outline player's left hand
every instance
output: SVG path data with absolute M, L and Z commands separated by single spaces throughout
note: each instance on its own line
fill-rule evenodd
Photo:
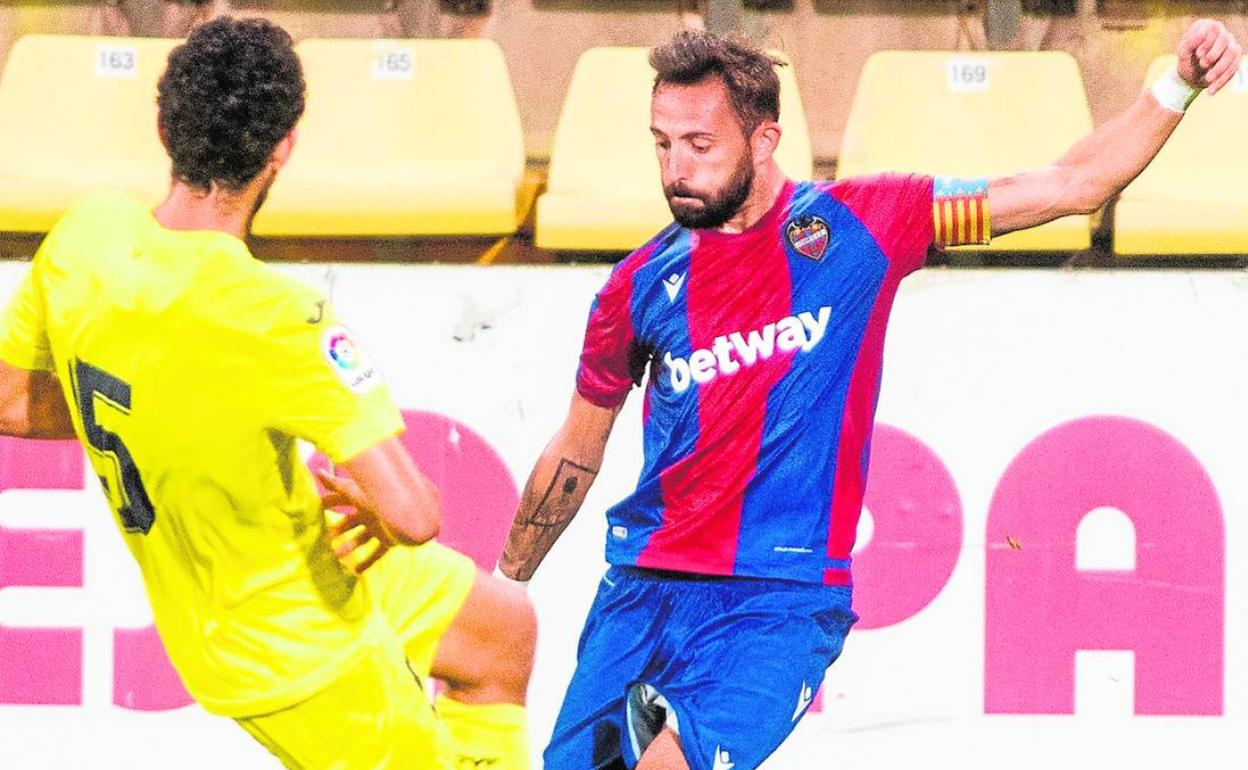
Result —
M 1190 86 L 1197 89 L 1207 89 L 1210 95 L 1214 94 L 1229 82 L 1238 73 L 1243 49 L 1228 29 L 1220 22 L 1209 19 L 1200 19 L 1192 24 L 1184 34 L 1178 46 L 1178 71 L 1181 78 Z
M 394 545 L 395 541 L 370 506 L 362 489 L 349 477 L 337 476 L 322 470 L 316 474 L 323 488 L 322 505 L 326 512 L 328 534 L 336 556 L 343 565 L 355 573 L 361 573 L 375 563 Z

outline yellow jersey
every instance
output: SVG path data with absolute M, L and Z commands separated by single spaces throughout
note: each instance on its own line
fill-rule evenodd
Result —
M 359 581 L 340 566 L 330 547 L 315 482 L 297 453 L 297 440 L 308 441 L 338 463 L 403 430 L 401 419 L 380 377 L 320 292 L 255 260 L 242 241 L 218 231 L 172 231 L 161 226 L 148 209 L 119 194 L 89 196 L 69 210 L 47 236 L 0 322 L 0 358 L 19 368 L 56 371 L 80 437 L 143 576 L 159 632 L 186 687 L 207 710 L 234 717 L 274 712 L 310 696 L 359 661 L 387 627 Z

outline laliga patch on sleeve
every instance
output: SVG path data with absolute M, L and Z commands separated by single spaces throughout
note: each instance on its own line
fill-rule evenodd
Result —
M 382 377 L 349 330 L 342 326 L 335 326 L 326 330 L 322 337 L 322 352 L 333 371 L 352 392 L 359 394 L 367 393 L 382 383 Z

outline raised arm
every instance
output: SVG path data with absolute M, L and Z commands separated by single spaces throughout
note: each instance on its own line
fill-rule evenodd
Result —
M 527 581 L 579 510 L 599 470 L 607 441 L 619 410 L 597 406 L 578 394 L 574 395 L 566 419 L 537 462 L 526 485 L 499 567 L 503 574 L 515 580 Z
M 1204 18 L 1192 24 L 1179 42 L 1177 70 L 1169 71 L 1156 86 L 1142 94 L 1127 111 L 1095 129 L 1050 166 L 991 181 L 987 190 L 993 236 L 1036 226 L 1063 216 L 1094 213 L 1143 171 L 1160 150 L 1182 118 L 1184 109 L 1202 88 L 1213 95 L 1234 77 L 1240 65 L 1242 48 L 1222 23 Z

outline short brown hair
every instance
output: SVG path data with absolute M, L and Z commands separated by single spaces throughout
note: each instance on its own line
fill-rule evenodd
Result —
M 734 35 L 721 36 L 699 30 L 682 30 L 669 41 L 652 49 L 649 58 L 650 64 L 656 71 L 655 90 L 664 83 L 694 84 L 709 76 L 718 76 L 727 88 L 733 109 L 747 136 L 764 120 L 778 121 L 780 81 L 775 68 L 786 63 L 766 53 L 744 38 Z

